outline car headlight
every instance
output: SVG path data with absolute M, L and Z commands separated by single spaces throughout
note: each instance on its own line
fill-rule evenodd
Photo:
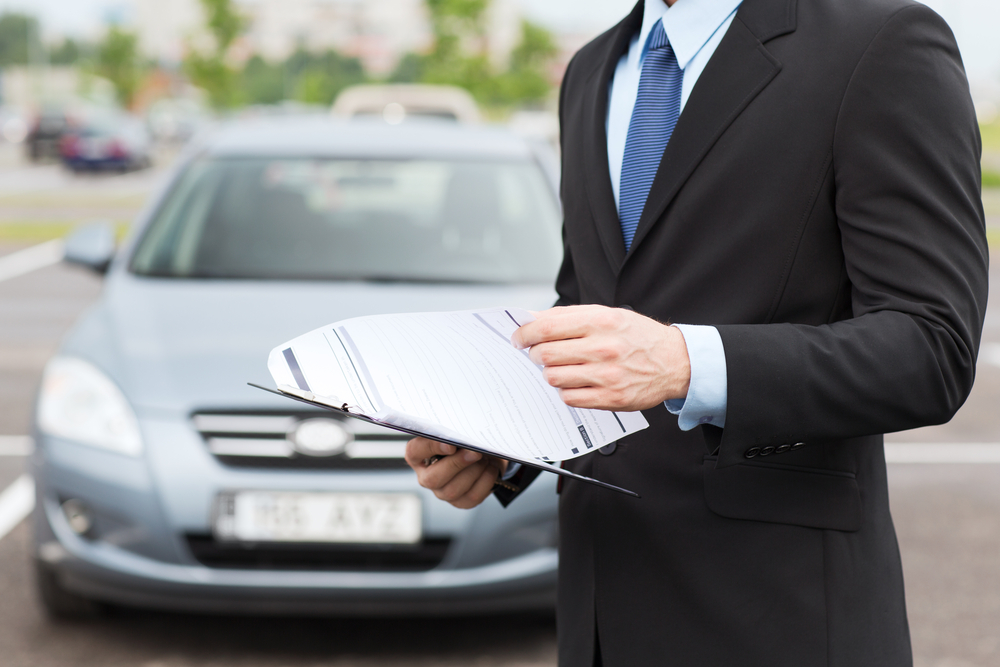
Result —
M 142 441 L 136 416 L 119 388 L 103 373 L 91 364 L 78 358 L 57 357 L 49 362 L 44 372 L 38 408 L 38 427 L 44 433 L 134 456 L 142 452 Z

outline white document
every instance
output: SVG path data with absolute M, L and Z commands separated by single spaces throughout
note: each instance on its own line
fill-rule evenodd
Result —
M 497 308 L 487 310 L 370 316 L 341 321 L 307 333 L 273 349 L 267 366 L 279 390 L 386 423 L 469 445 L 515 460 L 555 462 L 583 455 L 649 426 L 641 413 L 578 409 L 565 405 L 524 350 L 515 349 L 509 339 L 518 327 L 535 319 L 526 310 Z

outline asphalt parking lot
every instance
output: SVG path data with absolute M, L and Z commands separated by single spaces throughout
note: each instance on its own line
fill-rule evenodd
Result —
M 146 667 L 215 666 L 448 666 L 513 666 L 555 665 L 555 623 L 549 618 L 533 616 L 452 619 L 446 622 L 411 619 L 378 620 L 216 617 L 118 610 L 105 617 L 70 624 L 48 621 L 34 596 L 29 557 L 30 528 L 24 520 L 4 531 L 4 512 L 0 508 L 0 666 L 17 667 L 140 665 Z M 916 667 L 995 667 L 1000 664 L 1000 461 L 993 463 L 889 463 L 892 506 L 903 557 Z M 43 366 L 74 319 L 98 297 L 101 279 L 85 270 L 41 261 L 35 270 L 5 279 L 0 267 L 0 493 L 8 493 L 28 481 L 23 475 L 26 440 L 13 438 L 27 433 L 32 400 Z M 43 242 L 45 233 L 32 234 L 32 225 L 52 230 L 95 218 L 129 220 L 158 180 L 158 171 L 88 179 L 69 176 L 53 165 L 27 168 L 0 150 L 0 259 Z M 890 436 L 894 443 L 999 443 L 1000 435 L 1000 299 L 989 311 L 977 385 L 968 403 L 951 424 Z M 909 449 L 900 448 L 896 460 L 907 459 Z

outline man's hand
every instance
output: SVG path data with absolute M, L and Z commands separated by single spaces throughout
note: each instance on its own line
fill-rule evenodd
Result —
M 562 400 L 569 406 L 620 411 L 634 411 L 653 407 L 666 400 L 686 397 L 690 380 L 690 363 L 683 335 L 676 327 L 665 325 L 629 310 L 590 305 L 553 308 L 539 313 L 536 320 L 519 328 L 512 337 L 512 344 L 521 349 L 530 348 L 530 358 L 534 363 L 544 366 L 544 375 L 549 384 L 559 389 Z
M 480 504 L 492 494 L 494 484 L 507 468 L 507 461 L 468 450 L 462 450 L 451 445 L 420 437 L 407 442 L 405 460 L 415 471 L 420 485 L 433 491 L 435 496 L 461 509 L 470 509 Z

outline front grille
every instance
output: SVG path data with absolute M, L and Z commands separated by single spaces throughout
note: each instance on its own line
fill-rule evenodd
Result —
M 413 572 L 430 570 L 438 566 L 444 558 L 450 543 L 448 538 L 428 538 L 416 545 L 401 546 L 289 544 L 261 544 L 247 545 L 215 541 L 214 536 L 203 534 L 186 534 L 186 540 L 191 553 L 198 562 L 210 568 L 228 569 L 280 570 Z
M 340 416 L 327 411 L 271 412 L 201 411 L 192 416 L 194 426 L 202 436 L 209 451 L 223 464 L 236 467 L 357 470 L 400 469 L 407 468 L 404 458 L 405 445 L 410 436 L 362 421 Z M 329 419 L 343 427 L 348 433 L 348 441 L 341 452 L 330 455 L 316 455 L 296 446 L 292 436 L 298 424 L 307 419 Z

